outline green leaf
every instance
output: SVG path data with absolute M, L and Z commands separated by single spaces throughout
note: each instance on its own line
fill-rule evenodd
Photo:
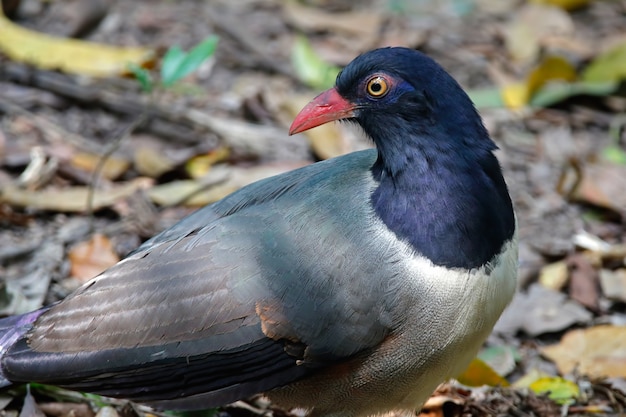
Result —
M 619 147 L 620 146 L 612 145 L 603 149 L 602 155 L 605 160 L 613 163 L 622 165 L 626 165 L 626 152 Z
M 292 63 L 297 77 L 303 82 L 313 88 L 320 90 L 324 90 L 333 86 L 337 75 L 341 68 L 332 65 L 322 60 L 315 52 L 308 41 L 304 36 L 298 36 L 292 50 Z
M 175 45 L 170 48 L 166 53 L 162 60 L 161 73 L 161 82 L 165 85 L 171 85 L 173 82 L 174 76 L 177 70 L 181 63 L 185 59 L 186 54 L 179 46 Z
M 98 408 L 101 408 L 105 406 L 110 404 L 110 400 L 109 400 L 105 397 L 96 394 L 86 393 L 82 393 L 84 397 Z
M 99 408 L 111 404 L 111 400 L 109 398 L 94 394 L 72 391 L 54 386 L 36 383 L 29 383 L 30 387 L 34 390 L 47 396 L 62 402 L 83 402 L 86 400 L 97 406 Z
M 534 93 L 529 103 L 531 107 L 540 108 L 546 107 L 561 102 L 570 97 L 580 95 L 603 96 L 607 96 L 615 92 L 619 87 L 619 83 L 615 82 L 576 82 L 574 83 L 551 83 L 547 84 Z M 467 93 L 478 109 L 507 107 L 502 97 L 502 89 L 496 87 L 466 91 Z
M 620 143 L 623 129 L 626 125 L 626 116 L 622 115 L 616 117 L 611 121 L 609 129 L 609 135 L 611 139 L 611 144 L 604 148 L 602 152 L 602 155 L 605 160 L 620 165 L 626 165 L 626 151 L 621 147 Z
M 151 78 L 150 73 L 147 69 L 143 68 L 136 64 L 129 64 L 128 67 L 130 71 L 135 77 L 139 83 L 141 87 L 144 92 L 151 92 L 153 88 L 153 83 Z
M 191 50 L 182 61 L 177 69 L 175 79 L 171 82 L 175 82 L 183 78 L 199 68 L 202 63 L 213 55 L 216 49 L 219 37 L 214 35 L 207 38 Z
M 486 89 L 468 90 L 467 93 L 477 109 L 492 108 L 499 108 L 506 107 L 502 97 L 501 89 L 497 88 L 484 88 Z
M 549 398 L 561 405 L 574 403 L 580 394 L 579 388 L 577 384 L 571 381 L 558 377 L 543 377 L 530 384 L 529 388 L 534 392 L 538 394 L 543 394 L 547 393 Z
M 517 362 L 521 360 L 519 352 L 510 346 L 494 345 L 481 349 L 477 357 L 482 360 L 491 367 L 494 371 L 500 375 L 505 376 L 512 372 L 515 368 Z
M 582 75 L 583 80 L 591 82 L 615 82 L 626 79 L 626 42 L 596 57 L 585 70 Z
M 184 53 L 179 47 L 174 47 L 170 49 L 163 59 L 162 74 L 162 82 L 166 87 L 170 86 L 198 69 L 203 62 L 214 54 L 219 38 L 218 36 L 212 35 L 186 53 Z
M 530 101 L 530 106 L 539 108 L 546 107 L 558 103 L 570 97 L 579 95 L 606 96 L 611 94 L 617 90 L 619 83 L 615 82 L 578 82 L 574 83 L 553 83 L 547 85 L 535 93 Z

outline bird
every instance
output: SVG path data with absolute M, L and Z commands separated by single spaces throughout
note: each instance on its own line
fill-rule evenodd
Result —
M 459 84 L 433 59 L 415 49 L 385 46 L 359 55 L 340 72 L 333 87 L 317 96 L 295 117 L 289 134 L 296 134 L 335 120 L 358 126 L 375 147 L 322 161 L 248 185 L 219 201 L 202 208 L 142 244 L 130 254 L 59 302 L 32 312 L 0 320 L 0 387 L 35 382 L 144 403 L 159 409 L 188 410 L 221 406 L 262 393 L 279 407 L 304 409 L 310 416 L 356 417 L 418 409 L 441 381 L 460 375 L 476 354 L 515 292 L 517 271 L 517 227 L 512 201 L 491 139 L 475 106 Z

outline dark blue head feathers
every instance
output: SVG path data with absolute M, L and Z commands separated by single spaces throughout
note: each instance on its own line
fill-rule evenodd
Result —
M 498 162 L 492 152 L 497 148 L 490 138 L 472 102 L 456 81 L 432 59 L 419 52 L 405 48 L 382 48 L 359 56 L 339 74 L 336 85 L 338 93 L 355 106 L 353 118 L 376 144 L 379 154 L 378 161 L 372 168 L 373 176 L 380 184 L 371 197 L 373 208 L 390 230 L 436 264 L 449 267 L 476 268 L 492 260 L 514 234 L 515 222 L 511 201 Z

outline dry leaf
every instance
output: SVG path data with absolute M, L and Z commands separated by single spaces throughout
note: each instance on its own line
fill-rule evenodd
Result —
M 76 245 L 70 250 L 68 255 L 71 265 L 71 276 L 83 282 L 85 282 L 101 273 L 108 268 L 116 264 L 120 260 L 118 256 L 115 252 L 111 241 L 105 236 L 101 234 L 94 234 L 89 241 L 82 242 Z
M 384 19 L 384 15 L 380 13 L 373 13 L 369 11 L 360 11 L 340 12 L 331 13 L 318 9 L 301 5 L 296 2 L 284 2 L 285 19 L 293 25 L 304 31 L 317 31 L 340 32 L 358 37 L 365 37 L 374 38 L 378 36 Z
M 583 253 L 579 253 L 568 257 L 567 263 L 571 271 L 569 286 L 569 294 L 571 298 L 586 307 L 592 310 L 598 310 L 599 304 L 598 274 L 588 256 Z
M 157 178 L 163 174 L 170 171 L 175 168 L 175 163 L 164 153 L 150 146 L 141 147 L 137 148 L 133 156 L 134 160 L 134 166 L 141 175 L 147 176 L 153 178 Z
M 119 417 L 119 415 L 115 408 L 114 408 L 110 406 L 105 406 L 100 409 L 96 415 L 96 417 Z
M 5 17 L 0 8 L 0 50 L 12 60 L 27 63 L 46 70 L 58 70 L 69 73 L 103 77 L 127 74 L 129 64 L 140 66 L 152 65 L 154 60 L 154 52 L 150 49 L 131 47 L 118 47 L 73 39 L 59 38 L 27 29 L 13 23 Z
M 12 206 L 43 210 L 66 212 L 82 212 L 86 210 L 89 187 L 85 186 L 68 187 L 59 189 L 49 188 L 39 191 L 26 190 L 13 184 L 9 184 L 0 189 L 0 203 L 6 203 Z M 131 195 L 140 189 L 149 188 L 152 184 L 152 180 L 145 178 L 138 178 L 130 182 L 113 185 L 109 188 L 95 191 L 93 201 L 92 208 L 96 210 L 113 205 L 117 201 Z
M 306 143 L 290 137 L 285 129 L 272 126 L 248 123 L 238 119 L 220 117 L 191 108 L 186 111 L 186 117 L 199 125 L 207 128 L 219 136 L 223 145 L 229 148 L 235 157 L 246 158 L 282 160 L 286 158 L 294 158 L 294 155 L 300 155 L 304 158 L 308 151 Z
M 517 20 L 508 26 L 504 33 L 506 47 L 513 60 L 521 64 L 533 62 L 539 53 L 540 47 L 537 35 L 533 30 L 531 26 L 522 21 Z
M 516 0 L 474 0 L 474 3 L 479 12 L 484 13 L 488 15 L 499 15 L 504 16 L 512 14 L 510 13 L 515 13 L 515 9 L 519 6 L 519 2 Z
M 554 362 L 562 374 L 569 374 L 575 370 L 579 373 L 593 378 L 614 377 L 626 377 L 626 326 L 618 326 L 604 325 L 578 330 L 574 330 L 565 334 L 559 343 L 542 349 L 542 354 Z
M 148 196 L 154 203 L 164 206 L 170 206 L 176 204 L 183 204 L 191 206 L 201 206 L 212 203 L 221 199 L 244 186 L 259 180 L 303 166 L 304 164 L 291 163 L 287 164 L 275 164 L 259 165 L 247 168 L 224 166 L 219 165 L 210 170 L 206 176 L 198 179 L 174 181 L 153 187 L 148 192 Z
M 40 403 L 41 410 L 49 417 L 94 417 L 95 413 L 91 409 L 89 405 L 85 403 L 61 402 Z
M 540 271 L 538 280 L 540 284 L 547 288 L 558 291 L 562 289 L 567 282 L 569 276 L 567 263 L 564 261 L 559 261 L 543 266 Z
M 626 303 L 626 269 L 619 269 L 614 271 L 603 269 L 599 273 L 600 282 L 603 294 L 608 299 Z
M 511 303 L 503 313 L 495 328 L 495 332 L 505 334 L 514 334 L 521 329 L 531 336 L 563 330 L 575 324 L 587 324 L 592 318 L 592 314 L 579 304 L 566 298 L 565 294 L 546 288 L 539 284 L 532 284 L 526 293 L 518 292 Z
M 19 414 L 19 417 L 45 417 L 45 415 L 38 406 L 35 400 L 30 391 L 30 385 L 27 386 L 26 396 L 25 394 L 23 406 Z
M 425 403 L 422 407 L 418 416 L 419 417 L 454 417 L 462 415 L 464 400 L 460 398 L 456 398 L 450 395 L 433 394 Z M 445 412 L 443 411 L 445 406 Z
M 157 185 L 148 191 L 148 195 L 152 202 L 159 205 L 167 207 L 182 204 L 190 206 L 199 207 L 216 201 L 223 197 L 224 193 L 228 194 L 235 191 L 236 187 L 225 187 L 220 184 L 206 184 L 199 180 L 190 179 L 188 180 L 179 180 Z
M 111 157 L 107 158 L 102 166 L 101 175 L 108 180 L 114 180 L 118 178 L 127 171 L 130 165 L 129 161 L 112 155 Z M 102 157 L 103 156 L 89 153 L 79 152 L 71 157 L 70 164 L 79 169 L 92 173 L 101 161 Z
M 505 44 L 510 55 L 519 64 L 528 64 L 536 60 L 539 54 L 540 48 L 544 38 L 557 34 L 566 36 L 574 33 L 574 24 L 571 18 L 566 12 L 559 8 L 547 5 L 535 4 L 530 3 L 525 5 L 516 13 L 514 18 L 504 29 Z
M 626 212 L 626 171 L 626 165 L 617 164 L 604 161 L 600 164 L 589 163 L 574 165 L 571 164 L 564 169 L 560 181 L 559 191 L 574 201 L 578 201 L 615 211 L 618 215 Z

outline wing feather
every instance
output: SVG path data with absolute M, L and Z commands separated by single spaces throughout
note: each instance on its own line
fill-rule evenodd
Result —
M 287 384 L 313 371 L 372 347 L 385 338 L 392 325 L 390 304 L 381 297 L 388 285 L 380 271 L 385 254 L 376 242 L 369 242 L 376 232 L 353 226 L 356 221 L 371 218 L 370 208 L 364 202 L 374 185 L 369 170 L 376 157 L 375 151 L 364 151 L 349 159 L 337 158 L 254 184 L 200 211 L 142 245 L 128 257 L 41 315 L 23 340 L 13 346 L 2 359 L 3 372 L 13 381 L 37 381 L 141 401 L 174 401 L 173 405 L 183 407 L 201 398 L 204 405 L 221 404 Z M 355 193 L 341 193 L 348 188 Z

